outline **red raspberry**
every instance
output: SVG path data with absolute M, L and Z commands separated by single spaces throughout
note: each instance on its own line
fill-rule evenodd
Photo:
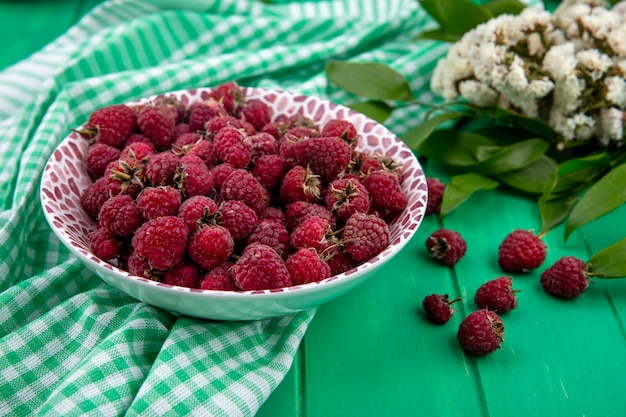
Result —
M 475 295 L 474 301 L 478 308 L 485 308 L 501 314 L 509 311 L 517 307 L 518 301 L 516 294 L 517 290 L 512 290 L 512 278 L 507 276 L 503 276 L 484 283 L 480 286 Z
M 210 97 L 223 105 L 224 109 L 231 115 L 238 115 L 245 104 L 245 94 L 239 85 L 233 81 L 229 81 L 221 84 L 212 89 L 209 94 Z
M 234 242 L 239 242 L 245 239 L 254 229 L 258 223 L 258 217 L 255 211 L 244 203 L 237 200 L 226 200 L 219 206 L 218 223 L 226 228 L 230 233 Z
M 499 348 L 504 339 L 504 325 L 497 313 L 484 309 L 472 312 L 460 324 L 457 334 L 457 338 L 462 348 L 467 352 L 471 354 L 481 356 L 491 353 Z
M 109 194 L 107 190 L 106 180 L 103 176 L 87 187 L 82 194 L 80 198 L 81 205 L 88 215 L 94 220 L 98 218 L 98 214 L 102 206 L 109 198 Z
M 264 220 L 270 220 L 275 221 L 279 223 L 285 227 L 289 226 L 288 225 L 287 217 L 285 213 L 281 208 L 277 207 L 272 207 L 270 206 L 261 211 L 259 215 L 259 221 Z
M 292 285 L 291 278 L 284 261 L 276 251 L 267 245 L 256 243 L 246 247 L 241 256 L 236 262 L 231 270 L 236 286 L 245 291 L 271 289 L 287 287 Z
M 137 159 L 143 162 L 147 161 L 150 155 L 154 154 L 156 150 L 155 146 L 150 142 L 135 142 L 125 146 L 122 150 L 120 154 L 120 159 Z
M 535 269 L 542 265 L 546 257 L 546 246 L 540 238 L 530 231 L 518 229 L 507 235 L 499 247 L 499 255 L 498 262 L 501 268 L 505 272 L 526 272 L 530 270 Z
M 215 223 L 216 214 L 218 211 L 218 207 L 214 200 L 207 196 L 194 196 L 183 201 L 178 210 L 178 217 L 182 219 L 189 230 L 190 233 L 194 233 L 201 227 L 205 225 L 210 225 Z
M 181 155 L 189 154 L 193 154 L 201 158 L 210 169 L 216 165 L 217 165 L 217 157 L 215 154 L 212 142 L 208 140 L 202 135 L 194 133 L 187 133 L 177 138 L 173 146 L 176 152 Z
M 177 123 L 175 127 L 175 138 L 177 138 L 180 136 L 191 132 L 188 124 L 186 123 Z
M 190 236 L 187 251 L 189 257 L 200 266 L 205 269 L 209 270 L 221 264 L 229 259 L 233 252 L 234 248 L 234 242 L 228 230 L 221 226 L 207 226 L 201 228 Z
M 252 173 L 266 189 L 270 190 L 278 186 L 284 178 L 286 170 L 286 163 L 283 157 L 279 155 L 261 155 L 255 160 L 254 165 L 251 171 Z
M 212 168 L 211 171 L 213 175 L 214 182 L 213 186 L 217 194 L 221 193 L 222 185 L 226 179 L 235 169 L 231 164 L 227 163 L 221 163 Z
M 290 169 L 297 165 L 298 163 L 295 144 L 302 139 L 295 136 L 288 134 L 278 141 L 279 149 L 279 155 L 283 156 L 287 164 L 287 168 Z
M 258 214 L 264 209 L 269 206 L 270 198 L 268 190 L 249 172 L 244 169 L 236 169 L 229 175 L 223 183 L 221 188 L 220 195 L 223 200 L 237 200 L 242 202 L 252 209 Z
M 244 125 L 241 120 L 229 115 L 220 115 L 207 121 L 204 128 L 207 136 L 214 139 L 215 134 L 223 128 L 228 126 L 233 127 L 237 129 L 244 129 Z
M 108 164 L 105 170 L 104 176 L 106 180 L 106 184 L 109 195 L 114 196 L 120 194 L 136 197 L 143 188 L 145 180 L 145 165 L 137 159 L 128 158 L 114 161 Z
M 345 221 L 356 213 L 367 213 L 370 208 L 370 199 L 368 191 L 359 180 L 352 178 L 342 178 L 334 181 L 330 184 L 325 199 L 326 206 L 340 221 Z
M 214 118 L 229 115 L 223 105 L 212 99 L 210 99 L 203 102 L 196 102 L 189 106 L 189 118 L 188 123 L 190 132 L 197 132 L 205 130 L 205 124 L 210 120 Z
M 331 255 L 327 261 L 331 269 L 331 275 L 333 276 L 349 271 L 357 266 L 356 262 L 345 252 L 336 252 Z
M 162 282 L 166 284 L 190 288 L 199 288 L 201 278 L 196 265 L 186 261 L 182 261 L 165 272 Z
M 137 228 L 141 226 L 144 221 L 143 216 L 135 201 L 132 197 L 125 195 L 117 195 L 108 200 L 103 204 L 99 214 L 100 225 L 106 229 L 110 233 L 117 236 L 129 236 L 133 234 Z
M 393 158 L 379 154 L 369 155 L 361 153 L 358 158 L 359 172 L 365 176 L 374 171 L 385 171 L 393 173 L 396 177 L 400 178 L 402 164 L 397 162 Z
M 252 232 L 247 238 L 246 245 L 249 245 L 255 243 L 261 243 L 271 247 L 284 259 L 286 259 L 289 252 L 289 232 L 283 224 L 275 220 L 260 220 Z
M 339 173 L 345 171 L 351 161 L 352 151 L 348 143 L 339 137 L 316 137 L 299 141 L 294 145 L 294 149 L 298 163 L 303 166 L 309 166 L 312 172 L 320 176 L 323 181 L 330 182 L 337 178 Z
M 90 176 L 94 180 L 104 175 L 105 170 L 109 163 L 116 161 L 120 158 L 120 149 L 114 147 L 103 143 L 95 143 L 90 146 L 85 157 L 85 162 L 87 170 Z
M 149 105 L 144 107 L 138 112 L 137 119 L 137 123 L 143 134 L 150 138 L 158 150 L 164 150 L 169 148 L 175 137 L 175 125 L 176 123 L 175 114 L 163 107 Z
M 281 202 L 286 205 L 298 201 L 304 201 L 313 203 L 321 199 L 323 190 L 319 176 L 315 175 L 307 168 L 297 165 L 287 171 L 281 183 L 279 191 Z
M 244 168 L 248 166 L 252 159 L 252 145 L 244 132 L 234 127 L 227 126 L 217 132 L 213 140 L 214 149 L 215 153 L 219 160 L 229 163 L 236 168 Z
M 279 143 L 276 138 L 270 134 L 265 132 L 261 132 L 250 136 L 249 137 L 252 146 L 253 154 L 252 158 L 255 159 L 263 155 L 277 155 L 279 152 Z
M 290 229 L 294 229 L 305 220 L 313 216 L 317 216 L 328 221 L 331 229 L 335 229 L 337 221 L 333 213 L 323 206 L 316 204 L 303 201 L 297 201 L 288 205 L 287 204 L 285 213 Z
M 346 222 L 343 233 L 343 243 L 345 250 L 352 258 L 355 262 L 360 263 L 368 260 L 377 255 L 390 245 L 390 232 L 388 226 L 384 220 L 378 217 L 369 215 L 362 213 L 354 213 Z
M 149 182 L 154 186 L 163 186 L 167 185 L 172 186 L 175 184 L 174 179 L 178 165 L 179 167 L 180 157 L 169 151 L 164 151 L 150 156 L 146 164 L 145 171 L 145 175 Z
M 271 134 L 274 138 L 278 140 L 283 137 L 284 133 L 286 132 L 287 128 L 285 124 L 280 122 L 275 121 L 267 124 L 260 130 L 260 133 L 267 133 Z
M 106 260 L 115 259 L 121 256 L 123 247 L 124 246 L 122 241 L 119 237 L 108 232 L 104 227 L 101 227 L 89 235 L 89 239 L 92 252 L 99 258 L 106 261 Z
M 125 142 L 124 147 L 126 147 L 135 143 L 146 143 L 150 145 L 156 150 L 156 148 L 153 143 L 148 137 L 141 133 L 133 133 Z
M 425 297 L 422 304 L 428 318 L 432 322 L 436 324 L 443 324 L 449 321 L 450 319 L 456 311 L 450 306 L 454 303 L 462 299 L 458 298 L 449 301 L 449 295 L 432 294 Z
M 426 178 L 428 190 L 428 199 L 426 211 L 426 215 L 433 214 L 439 214 L 441 211 L 441 206 L 443 195 L 445 188 L 445 184 L 440 181 L 439 179 L 431 177 Z
M 380 170 L 371 172 L 361 181 L 368 191 L 373 206 L 394 211 L 400 211 L 407 207 L 407 197 L 400 184 L 397 177 L 392 172 Z
M 439 229 L 431 234 L 426 241 L 426 246 L 429 252 L 431 258 L 445 265 L 451 266 L 457 263 L 466 253 L 466 242 L 459 233 L 448 229 Z
M 252 100 L 247 100 L 243 108 L 242 113 L 244 120 L 254 126 L 254 128 L 258 131 L 263 128 L 263 126 L 270 122 L 273 115 L 272 109 L 265 103 L 258 99 L 250 99 Z
M 297 127 L 305 127 L 313 129 L 317 131 L 319 130 L 315 122 L 311 119 L 299 113 L 289 116 L 283 115 L 279 115 L 275 120 L 286 123 L 290 128 Z
M 189 132 L 191 133 L 186 133 L 180 136 L 176 137 L 172 145 L 172 148 L 179 149 L 189 145 L 192 145 L 204 139 L 204 136 L 196 132 Z
M 180 158 L 179 165 L 176 170 L 175 181 L 176 186 L 186 198 L 198 195 L 208 195 L 213 189 L 213 175 L 205 163 L 198 155 L 188 154 Z
M 87 122 L 79 132 L 95 139 L 96 142 L 109 145 L 121 149 L 128 137 L 132 135 L 137 128 L 137 115 L 134 109 L 126 105 L 113 105 L 97 109 L 90 115 Z
M 288 271 L 291 277 L 293 285 L 301 285 L 313 282 L 318 282 L 331 276 L 331 269 L 327 262 L 321 258 L 315 249 L 309 248 L 302 248 L 288 257 L 285 262 Z
M 164 273 L 154 270 L 150 265 L 147 259 L 143 258 L 139 256 L 133 251 L 128 258 L 126 265 L 126 269 L 133 275 L 149 279 L 156 281 L 160 281 Z
M 208 272 L 202 279 L 200 284 L 200 288 L 206 290 L 234 291 L 238 290 L 232 276 L 231 269 L 234 263 L 227 261 L 217 266 Z
M 294 228 L 290 235 L 290 244 L 292 248 L 296 250 L 302 248 L 308 247 L 313 248 L 320 252 L 320 253 L 333 244 L 337 242 L 336 238 L 333 234 L 330 224 L 327 220 L 316 216 L 311 216 L 301 222 L 298 226 Z
M 139 257 L 147 259 L 151 268 L 161 271 L 165 271 L 182 261 L 185 256 L 189 232 L 183 221 L 175 216 L 164 216 L 149 220 L 139 227 L 136 231 L 132 239 L 132 244 L 135 249 L 135 252 Z
M 350 122 L 346 120 L 340 119 L 331 119 L 324 125 L 321 132 L 321 136 L 327 137 L 331 136 L 340 137 L 345 141 L 352 146 L 355 145 L 358 138 L 358 133 L 354 125 Z
M 572 299 L 581 295 L 587 289 L 589 282 L 589 276 L 587 270 L 587 265 L 581 260 L 575 257 L 569 256 L 565 256 L 556 261 L 553 265 L 543 272 L 540 279 L 540 283 L 546 292 L 556 297 L 566 299 Z
M 175 120 L 177 124 L 182 123 L 186 116 L 187 109 L 185 104 L 173 95 L 167 95 L 158 97 L 154 101 L 154 105 L 164 108 L 169 108 L 174 115 Z
M 169 186 L 161 186 L 157 187 L 145 187 L 136 198 L 136 202 L 143 215 L 144 219 L 148 220 L 167 215 L 177 215 L 180 206 L 182 202 L 182 196 L 177 190 Z

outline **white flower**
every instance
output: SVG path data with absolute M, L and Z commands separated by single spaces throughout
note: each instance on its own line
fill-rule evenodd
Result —
M 604 74 L 613 64 L 613 60 L 607 55 L 600 52 L 596 49 L 590 49 L 588 50 L 581 51 L 576 54 L 576 59 L 578 60 L 580 68 L 584 70 L 589 75 L 594 82 L 601 78 Z
M 626 79 L 616 76 L 604 78 L 604 85 L 606 89 L 605 97 L 607 101 L 613 105 L 618 107 L 622 109 L 626 109 Z
M 576 66 L 575 45 L 571 42 L 569 42 L 564 44 L 552 46 L 545 55 L 542 65 L 544 70 L 551 75 L 552 79 L 558 82 L 558 80 L 572 73 Z
M 489 107 L 494 105 L 498 97 L 498 93 L 484 83 L 474 80 L 467 80 L 459 83 L 459 90 L 461 95 L 471 103 L 480 107 Z
M 593 137 L 596 129 L 595 128 L 596 123 L 594 117 L 581 113 L 579 113 L 568 119 L 567 123 L 574 129 L 575 135 L 575 140 L 587 140 Z
M 574 72 L 573 72 L 563 77 L 556 82 L 554 93 L 554 101 L 553 106 L 560 112 L 567 114 L 577 110 L 581 103 L 580 97 L 586 85 L 584 81 L 578 78 Z
M 542 55 L 547 51 L 543 44 L 540 33 L 534 32 L 527 35 L 527 45 L 528 51 L 530 56 L 540 56 Z
M 601 110 L 599 118 L 597 136 L 599 141 L 604 145 L 608 145 L 610 141 L 622 142 L 624 135 L 624 121 L 625 113 L 619 109 L 613 108 L 606 108 Z
M 539 79 L 532 80 L 528 87 L 528 92 L 532 97 L 537 99 L 545 97 L 548 94 L 554 89 L 555 85 L 548 77 L 543 77 Z
M 624 19 L 620 26 L 611 31 L 606 38 L 606 42 L 616 56 L 622 58 L 626 58 L 626 14 Z

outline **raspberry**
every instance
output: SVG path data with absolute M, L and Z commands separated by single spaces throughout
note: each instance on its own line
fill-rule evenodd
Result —
M 150 156 L 146 164 L 145 171 L 145 176 L 152 185 L 155 186 L 174 185 L 174 179 L 176 172 L 176 170 L 180 162 L 180 157 L 169 151 L 163 151 Z
M 203 102 L 196 102 L 189 106 L 189 114 L 188 123 L 190 132 L 197 132 L 205 130 L 205 124 L 211 119 L 222 116 L 226 116 L 229 114 L 223 106 L 223 105 L 212 99 L 210 99 Z
M 177 123 L 175 127 L 175 138 L 177 138 L 182 135 L 191 132 L 188 124 L 186 123 Z
M 175 137 L 175 126 L 176 122 L 175 115 L 172 111 L 168 111 L 166 107 L 149 105 L 142 108 L 137 115 L 137 122 L 139 127 L 143 134 L 150 138 L 158 150 L 163 150 L 169 148 Z
M 227 126 L 217 132 L 213 140 L 214 151 L 219 160 L 229 163 L 236 168 L 244 168 L 248 166 L 252 159 L 252 145 L 247 136 L 243 131 L 233 127 Z
M 140 257 L 146 259 L 151 268 L 161 271 L 165 271 L 182 261 L 186 253 L 187 241 L 189 233 L 187 228 L 182 220 L 174 216 L 164 216 L 149 220 L 141 225 L 136 231 L 132 239 L 132 245 L 135 249 L 135 253 Z
M 167 95 L 158 97 L 154 100 L 154 104 L 160 107 L 164 108 L 168 108 L 174 114 L 175 122 L 178 124 L 182 122 L 186 117 L 186 113 L 187 109 L 185 104 L 173 95 Z
M 451 266 L 457 263 L 466 253 L 466 242 L 459 233 L 448 229 L 439 229 L 431 234 L 426 241 L 426 246 L 429 252 L 431 258 L 445 265 Z
M 336 238 L 332 235 L 332 230 L 328 221 L 316 216 L 311 216 L 303 221 L 294 229 L 290 235 L 290 244 L 292 248 L 296 250 L 307 247 L 316 249 L 317 251 L 321 252 L 332 244 L 336 242 Z
M 172 145 L 172 148 L 179 149 L 189 145 L 192 145 L 204 139 L 204 136 L 198 133 L 194 132 L 189 132 L 191 133 L 186 133 L 180 136 L 176 137 Z
M 227 126 L 233 127 L 237 129 L 244 129 L 244 126 L 242 122 L 234 117 L 229 115 L 220 115 L 211 119 L 206 122 L 204 127 L 207 137 L 213 138 L 218 131 Z
M 271 289 L 292 286 L 292 281 L 284 261 L 276 251 L 267 245 L 256 243 L 246 247 L 241 256 L 236 262 L 231 270 L 233 278 L 237 287 L 245 291 Z
M 392 172 L 380 170 L 371 172 L 361 181 L 368 191 L 373 206 L 394 211 L 400 211 L 407 207 L 407 198 L 406 194 L 402 189 L 397 177 Z
M 195 233 L 200 226 L 213 224 L 215 215 L 218 211 L 218 207 L 214 200 L 207 196 L 194 196 L 183 201 L 178 210 L 178 217 L 182 219 L 189 230 L 190 233 Z
M 129 158 L 125 159 L 119 159 L 108 164 L 103 175 L 106 179 L 107 192 L 112 196 L 122 194 L 136 197 L 143 188 L 145 179 L 145 167 L 143 163 L 136 159 Z
M 355 262 L 347 253 L 343 252 L 336 252 L 331 255 L 327 261 L 331 269 L 331 275 L 337 275 L 348 271 L 352 269 L 358 265 Z
M 208 195 L 213 189 L 213 175 L 205 163 L 198 155 L 188 154 L 180 158 L 174 179 L 176 186 L 181 192 L 187 198 L 199 195 Z
M 501 269 L 505 272 L 526 272 L 530 270 L 535 269 L 542 265 L 546 257 L 546 245 L 542 242 L 540 238 L 530 231 L 518 229 L 507 235 L 500 245 L 498 262 Z
M 96 143 L 106 144 L 121 149 L 128 137 L 132 135 L 137 128 L 137 114 L 131 107 L 122 104 L 120 105 L 113 105 L 97 109 L 90 115 L 86 124 L 78 132 L 94 139 Z
M 326 182 L 330 182 L 336 178 L 338 174 L 346 169 L 351 160 L 352 150 L 346 141 L 338 137 L 316 137 L 298 141 L 294 146 L 297 162 L 301 165 L 309 167 L 313 173 L 320 175 L 321 179 Z
M 122 150 L 120 154 L 120 159 L 128 159 L 128 158 L 141 160 L 142 162 L 147 160 L 150 156 L 156 152 L 156 147 L 150 142 L 135 142 L 125 146 Z
M 262 133 L 267 133 L 271 134 L 274 138 L 278 140 L 283 137 L 284 133 L 286 132 L 287 128 L 285 124 L 280 122 L 275 121 L 265 124 L 259 132 Z
M 210 97 L 220 103 L 229 114 L 236 115 L 241 111 L 245 103 L 245 94 L 239 85 L 236 82 L 232 81 L 223 83 L 213 88 L 209 94 Z
M 89 235 L 89 240 L 92 252 L 99 258 L 106 261 L 107 260 L 118 258 L 122 254 L 123 242 L 119 237 L 108 232 L 105 228 L 101 227 Z
M 211 171 L 214 181 L 213 186 L 216 192 L 216 193 L 220 193 L 222 188 L 222 184 L 235 169 L 231 164 L 227 163 L 221 163 L 212 168 Z
M 251 173 L 244 169 L 236 169 L 229 175 L 223 183 L 221 188 L 220 195 L 224 200 L 237 200 L 242 202 L 252 209 L 258 214 L 265 208 L 269 206 L 270 198 L 268 190 L 262 186 L 262 185 Z
M 484 283 L 480 286 L 475 295 L 474 301 L 478 308 L 484 308 L 501 314 L 509 311 L 517 307 L 518 301 L 516 294 L 517 290 L 512 290 L 512 277 L 503 276 Z
M 279 191 L 281 202 L 286 205 L 298 201 L 304 201 L 313 203 L 319 200 L 322 194 L 322 186 L 318 176 L 314 174 L 307 168 L 297 165 L 287 171 L 281 183 Z
M 297 201 L 287 206 L 285 212 L 289 227 L 293 230 L 294 229 L 305 220 L 313 216 L 317 216 L 328 221 L 331 228 L 335 229 L 337 221 L 333 213 L 323 206 L 316 204 L 303 201 Z
M 263 128 L 263 126 L 270 122 L 272 117 L 273 113 L 270 107 L 259 99 L 251 99 L 246 102 L 242 110 L 242 115 L 245 121 L 251 124 L 258 131 Z
M 143 215 L 144 219 L 148 220 L 167 215 L 177 215 L 180 206 L 182 202 L 182 196 L 177 190 L 169 186 L 161 186 L 157 187 L 145 187 L 136 198 L 136 202 Z
M 390 232 L 387 224 L 382 218 L 361 213 L 354 213 L 346 222 L 343 233 L 343 243 L 345 250 L 352 258 L 355 262 L 360 263 L 368 260 L 375 256 L 387 248 L 390 242 Z
M 277 207 L 272 207 L 270 206 L 263 209 L 259 215 L 259 221 L 264 220 L 271 220 L 277 222 L 285 227 L 289 226 L 288 225 L 287 217 L 285 213 L 281 208 Z
M 218 223 L 229 231 L 234 241 L 237 242 L 244 240 L 254 229 L 258 222 L 258 217 L 255 211 L 249 207 L 244 203 L 237 200 L 226 200 L 219 207 Z
M 297 160 L 297 156 L 295 146 L 301 139 L 297 137 L 292 135 L 286 134 L 283 138 L 279 140 L 279 153 L 285 160 L 287 164 L 287 168 L 290 169 L 298 164 Z
M 504 325 L 497 313 L 484 309 L 480 309 L 469 314 L 460 324 L 457 334 L 457 338 L 462 348 L 467 352 L 474 355 L 481 356 L 491 353 L 499 348 L 504 339 Z
M 137 228 L 141 226 L 144 220 L 141 211 L 132 197 L 125 195 L 119 195 L 111 198 L 104 203 L 99 213 L 99 217 L 100 225 L 106 229 L 110 233 L 117 236 L 129 236 L 133 234 Z
M 428 318 L 432 322 L 436 324 L 443 324 L 449 321 L 450 319 L 456 311 L 450 306 L 454 303 L 460 300 L 460 298 L 456 298 L 452 300 L 449 300 L 449 295 L 432 294 L 425 297 L 422 304 Z
M 148 137 L 141 133 L 133 133 L 125 142 L 124 147 L 126 147 L 135 143 L 146 143 L 150 145 L 156 150 L 156 148 L 153 143 Z
M 201 158 L 209 169 L 217 165 L 217 157 L 215 154 L 212 142 L 205 139 L 205 137 L 198 134 L 189 133 L 181 136 L 177 139 L 173 147 L 177 149 L 177 152 L 182 155 L 191 154 L 195 155 Z
M 367 213 L 370 208 L 370 199 L 368 191 L 359 180 L 352 178 L 342 178 L 336 180 L 331 183 L 325 198 L 326 207 L 341 221 L 345 221 L 356 213 Z
M 249 137 L 252 146 L 253 154 L 252 158 L 254 159 L 259 157 L 263 155 L 277 155 L 279 152 L 279 144 L 277 140 L 270 134 L 265 132 L 261 132 L 250 136 Z
M 279 155 L 269 154 L 271 155 L 262 155 L 257 158 L 251 171 L 252 173 L 267 190 L 272 189 L 278 186 L 283 179 L 286 171 L 286 163 L 283 157 Z
M 105 177 L 101 177 L 87 187 L 83 192 L 80 198 L 81 205 L 88 215 L 94 220 L 98 218 L 98 214 L 102 206 L 109 198 L 109 194 L 107 190 Z
M 318 282 L 329 277 L 331 273 L 330 267 L 327 262 L 320 258 L 316 250 L 311 248 L 302 248 L 288 257 L 285 262 L 286 267 L 290 274 L 293 285 L 301 285 L 313 282 Z
M 127 260 L 126 267 L 131 274 L 136 276 L 141 277 L 147 278 L 156 281 L 160 281 L 163 275 L 162 271 L 157 271 L 152 268 L 149 263 L 147 259 L 140 257 L 133 251 Z
M 88 173 L 93 180 L 103 176 L 106 168 L 108 164 L 117 160 L 120 158 L 120 149 L 103 143 L 95 143 L 90 146 L 85 157 L 85 162 Z
M 331 119 L 324 125 L 321 131 L 321 136 L 327 137 L 331 136 L 340 137 L 350 145 L 354 145 L 356 142 L 358 137 L 358 133 L 354 125 L 350 122 L 346 120 L 340 119 Z
M 182 261 L 166 271 L 163 277 L 163 283 L 170 285 L 192 288 L 199 288 L 201 277 L 196 266 L 189 262 Z
M 209 270 L 228 260 L 232 254 L 234 249 L 234 242 L 228 230 L 221 226 L 207 226 L 201 228 L 190 237 L 188 243 L 187 252 L 190 258 L 200 266 L 205 269 Z
M 441 207 L 443 195 L 445 188 L 445 184 L 440 181 L 439 179 L 431 177 L 426 178 L 428 190 L 428 199 L 426 211 L 426 215 L 433 214 L 439 214 L 441 211 Z
M 400 177 L 402 164 L 396 162 L 393 158 L 378 154 L 368 155 L 361 153 L 358 160 L 359 170 L 360 174 L 367 175 L 374 171 L 385 171 L 393 173 L 396 177 Z
M 292 126 L 286 131 L 284 135 L 287 136 L 295 137 L 301 140 L 306 139 L 317 137 L 320 137 L 320 133 L 317 128 L 313 127 L 303 126 Z
M 289 251 L 289 232 L 283 224 L 276 220 L 271 220 L 265 219 L 259 221 L 252 232 L 247 238 L 246 245 L 249 245 L 255 243 L 261 243 L 271 247 L 284 259 L 287 258 Z
M 206 290 L 234 291 L 238 290 L 234 282 L 231 271 L 230 271 L 234 263 L 227 261 L 217 266 L 208 272 L 202 279 L 200 284 L 200 288 Z
M 581 295 L 587 289 L 589 282 L 589 276 L 587 271 L 587 267 L 583 261 L 575 257 L 569 256 L 565 256 L 556 261 L 553 265 L 543 272 L 540 279 L 540 283 L 546 292 L 556 297 L 566 299 L 572 299 Z

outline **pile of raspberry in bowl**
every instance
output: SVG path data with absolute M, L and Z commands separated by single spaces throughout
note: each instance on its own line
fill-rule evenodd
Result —
M 403 165 L 388 155 L 355 149 L 360 134 L 350 121 L 335 117 L 320 123 L 302 114 L 280 114 L 261 99 L 247 97 L 244 89 L 234 82 L 227 82 L 205 92 L 202 99 L 191 103 L 171 95 L 164 95 L 136 104 L 122 104 L 99 108 L 91 114 L 87 122 L 75 130 L 90 144 L 83 160 L 92 182 L 80 195 L 81 206 L 98 227 L 88 235 L 91 250 L 100 259 L 110 261 L 133 275 L 171 285 L 205 290 L 242 291 L 275 289 L 317 282 L 355 268 L 379 254 L 393 242 L 388 224 L 407 208 L 408 198 L 402 186 Z

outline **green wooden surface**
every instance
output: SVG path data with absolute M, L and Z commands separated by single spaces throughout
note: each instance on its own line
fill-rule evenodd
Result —
M 257 414 L 264 417 L 301 416 L 618 416 L 626 415 L 626 280 L 596 280 L 579 300 L 563 301 L 548 296 L 539 285 L 540 271 L 514 275 L 514 287 L 520 290 L 518 308 L 502 316 L 505 324 L 505 342 L 502 349 L 486 357 L 477 358 L 463 354 L 456 341 L 456 329 L 462 318 L 474 309 L 473 294 L 480 284 L 503 274 L 497 267 L 497 246 L 507 233 L 516 228 L 540 229 L 540 217 L 532 199 L 502 190 L 478 193 L 441 222 L 433 217 L 427 217 L 415 237 L 397 258 L 375 277 L 347 295 L 320 307 L 303 341 L 291 371 Z M 0 55 L 0 70 L 28 56 L 55 38 L 99 1 L 0 1 L 0 30 L 5 48 Z M 550 249 L 545 268 L 565 254 L 585 258 L 626 235 L 626 206 L 582 228 L 565 243 L 561 226 L 544 238 Z M 423 243 L 431 232 L 442 226 L 459 231 L 468 241 L 468 253 L 454 269 L 430 262 Z M 424 296 L 435 292 L 464 297 L 455 307 L 460 311 L 444 326 L 431 325 L 421 313 L 421 302 Z M 426 174 L 446 179 L 446 172 L 433 165 L 425 165 Z

